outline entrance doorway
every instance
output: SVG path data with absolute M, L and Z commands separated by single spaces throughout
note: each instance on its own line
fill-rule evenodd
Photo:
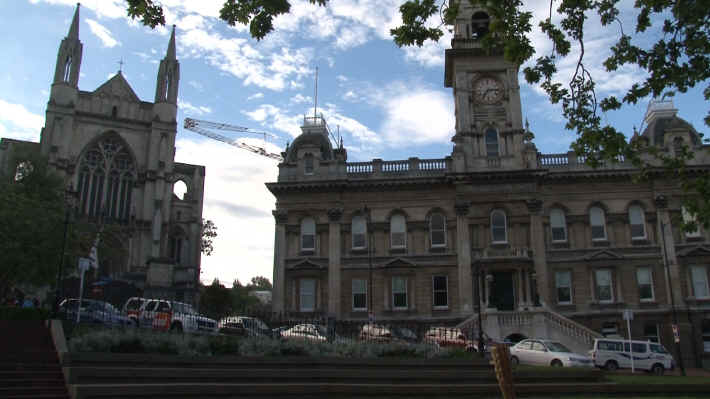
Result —
M 513 272 L 492 272 L 493 280 L 491 284 L 490 296 L 489 300 L 490 306 L 497 308 L 499 310 L 510 311 L 515 310 L 515 297 L 513 277 Z

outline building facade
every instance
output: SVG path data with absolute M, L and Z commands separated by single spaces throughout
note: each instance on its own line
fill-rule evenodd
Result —
M 373 160 L 369 162 L 347 162 L 346 149 L 330 144 L 326 123 L 321 117 L 305 117 L 301 133 L 284 152 L 277 182 L 266 184 L 276 198 L 273 310 L 301 314 L 317 313 L 340 319 L 389 321 L 412 320 L 475 326 L 480 302 L 483 329 L 491 338 L 504 339 L 513 335 L 557 338 L 582 351 L 589 347 L 592 339 L 604 335 L 627 335 L 622 311 L 632 309 L 631 336 L 662 342 L 669 350 L 673 350 L 673 311 L 675 307 L 682 351 L 686 366 L 710 363 L 710 246 L 704 229 L 688 234 L 680 228 L 681 220 L 693 217 L 682 210 L 683 193 L 677 183 L 661 176 L 643 181 L 633 180 L 639 171 L 623 160 L 594 169 L 573 153 L 541 154 L 523 123 L 517 66 L 506 62 L 501 54 L 483 52 L 479 39 L 490 23 L 487 12 L 464 3 L 456 24 L 451 49 L 446 50 L 444 85 L 453 89 L 456 123 L 452 154 L 442 159 Z M 688 168 L 707 174 L 710 158 L 696 130 L 677 115 L 672 103 L 663 101 L 649 105 L 643 133 L 637 137 L 669 154 L 685 145 L 696 154 Z
M 94 91 L 83 91 L 78 87 L 82 57 L 82 44 L 79 38 L 79 6 L 77 6 L 68 34 L 60 43 L 50 97 L 47 105 L 45 125 L 42 129 L 39 144 L 3 138 L 0 144 L 0 167 L 13 172 L 23 161 L 15 156 L 20 148 L 33 150 L 47 158 L 51 169 L 63 178 L 68 190 L 74 193 L 76 218 L 92 225 L 103 247 L 111 247 L 110 253 L 99 250 L 99 266 L 96 275 L 133 283 L 148 296 L 170 298 L 193 302 L 199 279 L 202 211 L 205 170 L 203 166 L 174 162 L 178 87 L 179 83 L 179 63 L 176 56 L 174 27 L 166 54 L 160 64 L 157 76 L 155 102 L 147 102 L 139 99 L 120 71 Z M 173 194 L 173 185 L 180 181 L 185 184 L 187 190 L 182 199 Z

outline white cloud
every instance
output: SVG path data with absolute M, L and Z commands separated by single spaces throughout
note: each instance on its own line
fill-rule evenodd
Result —
M 264 94 L 260 92 L 254 94 L 249 96 L 247 99 L 247 100 L 251 100 L 263 98 L 264 96 Z
M 451 94 L 443 90 L 436 90 L 424 88 L 414 88 L 405 86 L 395 85 L 390 91 L 384 104 L 386 114 L 381 130 L 387 144 L 391 146 L 412 145 L 417 145 L 434 142 L 444 143 L 453 135 L 455 126 L 454 106 Z
M 179 99 L 178 104 L 179 108 L 188 113 L 199 116 L 207 114 L 212 113 L 212 109 L 208 107 L 204 106 L 195 106 L 185 100 Z
M 102 43 L 104 47 L 108 47 L 110 48 L 121 45 L 121 43 L 115 39 L 110 31 L 106 27 L 91 19 L 86 19 L 86 23 L 88 24 L 90 29 L 93 34 L 99 38 Z
M 126 17 L 126 2 L 123 0 L 81 0 L 81 9 L 89 9 L 95 12 L 100 17 L 106 17 L 112 19 Z M 34 4 L 43 3 L 76 7 L 77 1 L 75 0 L 30 0 L 30 2 Z
M 189 85 L 198 90 L 198 91 L 202 91 L 204 88 L 204 86 L 199 82 L 194 80 L 190 80 L 189 82 L 188 80 L 188 85 Z
M 296 104 L 308 103 L 312 103 L 314 99 L 310 96 L 303 96 L 303 95 L 299 93 L 292 97 L 291 96 L 290 102 Z
M 213 243 L 215 250 L 211 256 L 203 256 L 201 280 L 209 284 L 215 277 L 230 285 L 233 279 L 239 278 L 243 283 L 258 275 L 272 278 L 274 224 L 271 212 L 275 207 L 275 199 L 263 183 L 276 181 L 278 172 L 277 161 L 231 146 L 210 140 L 196 141 L 179 138 L 176 144 L 176 161 L 204 165 L 206 169 L 203 217 L 212 221 L 216 224 L 218 234 Z
M 15 139 L 34 141 L 39 141 L 40 131 L 44 124 L 44 116 L 32 113 L 22 105 L 8 102 L 4 100 L 0 99 L 0 129 L 2 129 L 2 136 Z

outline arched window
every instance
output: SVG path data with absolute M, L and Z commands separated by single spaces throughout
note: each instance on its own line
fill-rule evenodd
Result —
M 79 173 L 80 213 L 92 217 L 102 215 L 109 220 L 127 221 L 130 215 L 132 196 L 132 191 L 136 175 L 134 163 L 126 145 L 118 136 L 110 135 L 90 145 L 84 152 L 80 162 Z
M 176 228 L 170 233 L 169 244 L 170 255 L 177 265 L 186 265 L 188 261 L 189 242 L 186 235 L 183 230 L 179 228 Z
M 313 218 L 304 218 L 301 222 L 301 250 L 315 250 L 315 222 Z
M 500 210 L 494 210 L 491 214 L 491 235 L 493 243 L 503 243 L 507 242 L 506 215 L 504 211 Z
M 430 218 L 430 238 L 432 247 L 442 247 L 446 246 L 446 223 L 445 216 L 442 214 L 437 212 L 432 214 Z
M 362 249 L 367 248 L 367 225 L 365 217 L 361 215 L 358 215 L 352 218 L 352 249 Z
M 603 209 L 596 206 L 589 209 L 592 240 L 606 240 L 607 238 L 605 224 L 605 214 Z
M 67 56 L 65 63 L 64 70 L 64 76 L 63 78 L 64 82 L 69 82 L 70 80 L 72 65 L 72 58 L 71 56 Z
M 643 209 L 638 205 L 632 205 L 629 209 L 629 220 L 631 232 L 631 236 L 632 240 L 646 239 L 645 222 L 644 218 Z
M 489 28 L 490 20 L 489 16 L 484 12 L 480 11 L 473 14 L 471 21 L 472 33 L 472 39 L 479 40 L 483 38 L 488 32 Z
M 188 190 L 187 188 L 187 184 L 182 180 L 177 180 L 173 185 L 173 192 L 176 197 L 181 200 L 184 200 L 186 194 Z
M 498 137 L 497 131 L 493 128 L 487 128 L 485 135 L 486 153 L 488 157 L 495 157 L 499 156 L 499 152 Z
M 396 214 L 391 217 L 390 222 L 390 230 L 391 248 L 397 249 L 406 247 L 406 221 L 404 216 L 400 214 Z
M 553 208 L 550 212 L 550 222 L 552 238 L 552 242 L 562 242 L 567 241 L 567 235 L 565 214 L 563 210 L 558 208 Z
M 309 175 L 313 174 L 314 170 L 314 157 L 312 154 L 308 153 L 304 155 L 304 174 Z

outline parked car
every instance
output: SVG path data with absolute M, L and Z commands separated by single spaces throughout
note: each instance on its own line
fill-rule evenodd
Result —
M 121 312 L 108 302 L 90 299 L 65 299 L 60 303 L 59 308 L 60 314 L 64 314 L 68 320 L 77 321 L 77 311 L 79 314 L 79 321 L 84 322 L 101 324 L 113 327 L 122 326 L 128 326 L 132 324 L 130 319 L 121 314 Z
M 145 328 L 151 328 L 159 330 L 194 333 L 217 334 L 218 330 L 217 323 L 215 320 L 197 313 L 190 304 L 174 301 L 155 299 L 149 299 L 144 302 L 139 312 L 138 319 L 138 326 Z
M 368 342 L 387 343 L 393 342 L 406 343 L 417 343 L 417 337 L 415 333 L 409 329 L 400 327 L 388 327 L 376 324 L 364 324 L 360 331 L 359 338 Z
M 647 371 L 657 375 L 663 375 L 665 370 L 671 370 L 675 367 L 672 355 L 660 344 L 647 341 L 625 340 L 621 339 L 599 338 L 594 340 L 592 351 L 591 349 L 589 353 L 595 366 L 612 371 L 622 368 L 631 368 L 631 353 L 630 348 L 633 352 L 634 368 Z
M 471 352 L 477 351 L 477 345 L 471 340 L 466 338 L 466 337 L 461 330 L 457 328 L 437 327 L 431 327 L 426 333 L 424 338 L 426 342 L 433 343 L 443 348 L 459 348 Z
M 234 335 L 252 337 L 273 337 L 275 334 L 264 322 L 257 318 L 245 316 L 229 316 L 221 319 L 218 324 L 219 333 L 229 335 Z
M 540 365 L 563 367 L 594 367 L 591 357 L 585 355 L 574 353 L 564 345 L 556 341 L 539 339 L 525 339 L 510 348 L 511 358 L 511 362 L 514 366 L 519 364 Z
M 281 332 L 281 338 L 289 340 L 295 340 L 319 342 L 327 342 L 327 331 L 323 327 L 312 324 L 299 324 Z
M 139 297 L 130 297 L 126 302 L 123 307 L 123 313 L 132 321 L 135 326 L 138 326 L 139 320 L 140 312 L 147 299 Z

